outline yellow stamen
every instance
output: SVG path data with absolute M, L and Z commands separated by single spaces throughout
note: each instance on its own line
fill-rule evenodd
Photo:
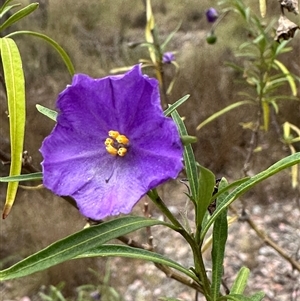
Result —
M 115 139 L 121 134 L 117 131 L 110 130 L 108 133 L 109 136 Z
M 129 143 L 129 139 L 124 135 L 118 135 L 120 136 L 116 137 L 116 141 L 121 144 L 127 145 Z
M 114 156 L 118 154 L 118 150 L 111 145 L 107 145 L 109 146 L 106 146 L 106 149 L 109 154 L 114 155 Z
M 125 135 L 121 135 L 118 131 L 111 130 L 108 132 L 108 136 L 110 137 L 106 138 L 106 139 L 104 143 L 106 147 L 107 152 L 112 155 L 114 156 L 119 155 L 120 157 L 124 157 L 126 154 L 128 150 L 129 140 Z
M 123 155 L 124 157 L 127 152 L 127 149 L 124 147 L 120 147 L 117 152 L 119 156 L 123 157 Z
M 108 137 L 105 141 L 105 144 L 106 146 L 113 145 L 114 141 L 113 139 L 109 138 Z

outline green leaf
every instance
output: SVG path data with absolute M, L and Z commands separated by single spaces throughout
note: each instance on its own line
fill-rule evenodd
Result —
M 16 176 L 0 177 L 0 182 L 15 182 L 28 181 L 37 180 L 41 180 L 43 179 L 43 175 L 42 172 L 35 172 L 37 173 L 24 174 Z
M 240 294 L 234 294 L 220 297 L 218 300 L 219 301 L 225 301 L 229 300 L 238 301 L 261 301 L 263 299 L 265 294 L 263 292 L 260 292 L 256 293 L 250 297 L 245 296 Z
M 151 2 L 150 0 L 146 0 L 146 19 L 145 36 L 146 42 L 150 44 L 154 44 L 155 40 L 154 42 L 153 32 L 154 34 L 155 25 L 154 16 L 152 10 Z M 151 59 L 154 64 L 156 63 L 156 54 L 155 50 L 151 47 L 148 47 L 149 53 Z
M 217 118 L 233 109 L 234 109 L 243 105 L 249 104 L 253 105 L 254 103 L 254 102 L 246 100 L 244 101 L 242 101 L 234 103 L 217 112 L 213 114 L 212 115 L 197 126 L 196 130 L 199 130 L 204 126 Z
M 233 188 L 240 185 L 250 179 L 250 177 L 244 177 L 246 178 L 239 179 L 229 184 L 225 187 L 221 188 L 219 186 L 218 191 L 218 192 L 211 197 L 210 203 L 212 203 L 214 199 L 218 198 L 220 195 Z
M 294 79 L 289 71 L 285 66 L 285 65 L 280 62 L 281 61 L 275 60 L 274 61 L 274 62 L 281 70 L 286 77 L 289 83 L 292 93 L 293 96 L 296 96 L 297 94 L 297 88 Z
M 181 272 L 190 277 L 196 281 L 198 281 L 194 273 L 172 260 L 169 259 L 160 254 L 146 250 L 142 249 L 134 248 L 129 246 L 123 245 L 114 245 L 109 244 L 105 245 L 102 245 L 94 249 L 84 252 L 75 258 L 100 257 L 122 257 L 133 258 L 152 262 L 168 266 L 177 270 Z
M 189 94 L 188 94 L 184 96 L 175 102 L 174 104 L 170 105 L 169 106 L 164 112 L 164 115 L 167 116 L 171 115 L 171 113 L 187 100 L 190 96 Z
M 205 227 L 201 233 L 201 240 L 203 240 L 206 234 L 210 227 L 218 216 L 235 200 L 240 196 L 257 184 L 266 179 L 279 172 L 284 169 L 300 163 L 300 152 L 297 152 L 280 160 L 271 166 L 267 169 L 252 177 L 240 185 L 235 189 L 225 198 L 223 202 L 216 210 L 205 226 Z
M 188 145 L 192 143 L 196 143 L 197 141 L 197 137 L 193 136 L 186 135 L 182 136 L 181 137 L 181 141 L 184 146 Z
M 168 43 L 169 43 L 176 33 L 180 28 L 182 23 L 182 20 L 177 26 L 174 31 L 171 32 L 166 39 L 161 45 L 160 48 L 161 46 L 161 50 L 163 53 L 165 49 Z
M 227 210 L 223 210 L 219 217 L 215 220 L 213 228 L 212 241 L 212 253 L 211 251 L 212 259 L 212 281 L 211 285 L 212 299 L 214 301 L 220 296 L 220 289 L 223 273 L 223 263 L 225 252 L 225 247 L 227 239 L 228 233 Z M 229 193 L 227 192 L 219 196 L 217 200 L 217 208 L 222 203 L 225 198 Z M 219 184 L 219 188 L 222 189 L 229 185 L 225 178 L 222 178 Z
M 269 124 L 270 110 L 269 103 L 265 101 L 262 101 L 261 106 L 262 104 L 263 118 L 263 122 L 264 120 L 263 127 L 266 132 L 267 132 L 269 128 Z
M 223 296 L 219 298 L 218 297 L 218 301 L 224 301 L 222 300 L 226 301 L 228 300 L 237 301 L 251 301 L 250 297 L 247 297 L 243 295 L 239 294 L 231 294 L 233 295 L 229 295 Z
M 190 144 L 185 146 L 184 147 L 184 156 L 185 168 L 191 192 L 191 198 L 194 202 L 197 198 L 198 192 L 198 187 L 199 183 L 198 176 L 197 166 L 193 151 L 193 150 Z M 171 114 L 171 115 L 173 119 L 177 125 L 180 135 L 180 136 L 184 136 L 188 135 L 186 128 L 181 118 L 176 110 Z
M 239 271 L 232 286 L 230 290 L 230 294 L 243 294 L 246 287 L 250 271 L 248 268 L 244 267 L 242 267 Z
M 10 132 L 11 153 L 10 176 L 18 175 L 21 173 L 22 163 L 23 142 L 24 142 L 26 112 L 25 111 L 25 84 L 21 58 L 18 48 L 14 41 L 9 38 L 2 38 L 0 41 L 1 55 L 4 72 L 5 83 L 6 87 L 7 95 L 9 116 Z M 14 202 L 18 186 L 18 182 L 10 182 L 8 185 L 5 205 L 3 211 L 3 218 L 7 217 Z
M 31 31 L 17 31 L 5 36 L 7 37 L 11 37 L 16 35 L 25 34 L 30 35 L 41 38 L 42 39 L 51 45 L 58 53 L 61 57 L 65 64 L 71 76 L 72 76 L 75 74 L 75 70 L 70 58 L 69 57 L 67 53 L 65 51 L 59 44 L 49 37 L 43 34 Z
M 197 227 L 200 234 L 203 218 L 207 210 L 207 209 L 211 202 L 211 198 L 214 190 L 215 182 L 215 177 L 213 173 L 208 169 L 204 168 L 203 166 L 199 165 L 199 171 L 200 169 L 199 177 L 198 192 L 196 202 L 196 219 Z
M 36 107 L 38 111 L 42 114 L 46 116 L 54 121 L 58 120 L 57 119 L 57 117 L 58 113 L 54 110 L 52 110 L 41 105 L 37 104 Z
M 109 241 L 110 240 L 142 228 L 157 225 L 164 225 L 168 226 L 168 224 L 158 220 L 135 216 L 127 216 L 105 222 L 96 226 L 89 227 L 69 236 L 50 245 L 44 249 L 26 258 L 7 269 L 0 271 L 0 281 L 22 277 L 45 269 L 71 259 L 97 247 Z
M 13 0 L 6 0 L 2 6 L 0 8 L 0 16 L 7 7 L 9 3 L 10 2 Z
M 0 12 L 0 19 L 3 18 L 4 15 L 12 9 L 21 5 L 22 4 L 16 4 L 8 6 L 5 6 L 5 4 L 1 7 Z M 10 1 L 11 0 L 7 1 L 10 2 Z
M 263 299 L 265 295 L 265 293 L 263 292 L 258 292 L 256 293 L 249 298 L 249 301 L 259 301 L 263 300 Z
M 262 17 L 264 18 L 266 14 L 266 8 L 267 10 L 266 4 L 266 0 L 259 0 L 260 12 Z
M 0 25 L 0 31 L 2 31 L 5 29 L 18 21 L 31 13 L 38 8 L 39 4 L 37 3 L 32 3 L 15 13 L 4 22 L 4 23 Z
M 278 43 L 275 44 L 276 48 L 275 53 L 273 55 L 274 58 L 278 56 L 279 54 L 293 50 L 292 49 L 292 47 L 287 47 L 285 50 L 285 46 L 289 43 L 289 40 L 284 40 L 286 41 L 282 41 L 280 44 Z

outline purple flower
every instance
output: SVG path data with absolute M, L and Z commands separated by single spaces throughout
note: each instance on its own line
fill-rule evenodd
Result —
M 169 64 L 176 59 L 175 58 L 175 57 L 173 53 L 171 52 L 165 52 L 163 55 L 162 62 L 165 64 Z
M 206 12 L 206 16 L 207 20 L 209 23 L 213 23 L 217 20 L 218 16 L 218 13 L 216 9 L 211 7 L 212 8 L 207 9 Z
M 44 141 L 40 150 L 44 159 L 42 163 L 44 186 L 51 190 L 58 195 L 68 195 L 74 198 L 81 213 L 90 218 L 98 220 L 110 215 L 117 215 L 121 213 L 129 213 L 142 196 L 155 187 L 171 178 L 176 178 L 182 167 L 182 154 L 183 150 L 178 131 L 172 119 L 164 116 L 160 103 L 158 80 L 149 78 L 141 73 L 141 67 L 138 65 L 124 75 L 111 76 L 100 79 L 95 79 L 83 74 L 75 75 L 72 82 L 59 96 L 57 102 L 59 113 L 56 125 L 52 132 Z

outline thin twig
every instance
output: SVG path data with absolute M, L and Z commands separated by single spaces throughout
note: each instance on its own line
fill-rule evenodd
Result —
M 293 268 L 299 271 L 300 271 L 300 263 L 295 260 L 291 257 L 276 243 L 264 232 L 258 228 L 254 221 L 251 219 L 249 215 L 245 213 L 244 215 L 243 213 L 243 221 L 246 221 L 248 224 L 255 232 L 266 244 L 272 248 L 283 258 L 291 264 Z M 238 214 L 238 212 L 236 208 L 231 203 L 230 208 L 230 209 L 234 214 Z
M 251 138 L 249 144 L 248 152 L 247 155 L 243 168 L 244 175 L 247 176 L 250 168 L 250 162 L 252 158 L 254 150 L 257 146 L 258 142 L 258 134 L 260 126 L 260 113 L 258 113 L 258 119 L 256 123 L 256 125 L 253 131 L 252 132 Z
M 155 263 L 155 266 L 160 270 L 165 273 L 165 275 L 169 278 L 173 279 L 189 287 L 194 289 L 198 292 L 202 293 L 203 294 L 204 292 L 202 287 L 192 279 L 187 277 L 184 275 L 172 269 L 165 265 Z M 149 250 L 148 245 L 141 244 L 138 242 L 132 239 L 125 236 L 121 236 L 117 238 L 117 239 L 128 246 L 140 249 Z M 89 219 L 87 221 L 93 225 L 103 223 L 103 221 L 96 221 Z
M 155 266 L 160 270 L 165 273 L 165 275 L 169 278 L 171 278 L 189 287 L 190 287 L 203 294 L 203 288 L 197 283 L 193 280 L 174 270 L 165 265 L 156 263 Z M 125 236 L 121 236 L 117 238 L 119 240 L 125 244 L 132 247 L 142 249 L 147 249 L 145 246 L 141 244 L 136 241 L 129 238 Z

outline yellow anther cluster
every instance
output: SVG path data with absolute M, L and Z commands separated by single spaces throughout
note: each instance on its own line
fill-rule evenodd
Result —
M 129 139 L 124 135 L 121 135 L 118 131 L 114 131 L 112 130 L 108 132 L 108 136 L 111 138 L 106 138 L 105 143 L 106 149 L 108 153 L 114 156 L 118 155 L 122 157 L 127 153 L 127 147 L 129 143 Z
M 108 133 L 109 137 L 111 137 L 115 139 L 121 134 L 117 131 L 110 130 Z
M 129 143 L 129 139 L 124 135 L 120 135 L 115 138 L 116 139 L 118 143 L 126 145 Z

